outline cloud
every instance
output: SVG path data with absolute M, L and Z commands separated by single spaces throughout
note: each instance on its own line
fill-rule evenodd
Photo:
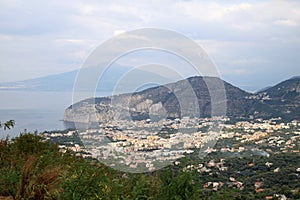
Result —
M 239 3 L 241 4 L 237 4 L 227 7 L 229 8 L 225 8 L 226 11 L 231 12 L 242 11 L 247 10 L 252 7 L 252 5 L 248 3 Z
M 243 59 L 234 60 L 233 59 L 232 64 L 237 65 L 251 65 L 253 66 L 261 64 L 265 64 L 270 63 L 270 61 L 266 59 L 260 58 L 241 58 Z
M 277 25 L 288 26 L 298 26 L 298 24 L 295 20 L 287 19 L 279 19 L 272 22 Z
M 227 78 L 230 73 L 247 75 L 244 71 L 250 68 L 258 74 L 267 68 L 274 78 L 276 73 L 285 76 L 292 74 L 299 74 L 300 59 L 298 55 L 300 36 L 300 1 L 294 1 L 218 1 L 198 1 L 194 0 L 188 1 L 173 0 L 159 1 L 141 1 L 137 0 L 129 1 L 87 1 L 75 0 L 70 3 L 62 1 L 37 2 L 33 0 L 24 2 L 17 0 L 13 1 L 3 0 L 0 4 L 0 49 L 1 69 L 0 80 L 19 79 L 30 78 L 51 73 L 67 71 L 80 67 L 90 52 L 103 42 L 125 31 L 133 30 L 137 28 L 152 27 L 174 30 L 187 36 L 201 44 Z M 169 39 L 168 43 L 180 46 L 180 42 Z M 7 76 L 5 72 L 14 72 L 14 77 Z M 253 81 L 254 77 L 249 76 L 246 80 Z M 285 67 L 284 74 L 280 70 Z M 151 61 L 151 56 L 146 59 Z M 113 47 L 110 51 L 114 51 Z
M 56 39 L 55 42 L 60 45 L 74 45 L 85 46 L 90 45 L 96 41 L 93 41 L 84 39 L 70 38 L 66 38 L 64 39 Z
M 93 15 L 95 14 L 97 10 L 97 6 L 96 5 L 84 4 L 81 3 L 76 6 L 80 13 L 80 14 L 85 15 Z
M 0 41 L 6 41 L 13 40 L 14 37 L 11 35 L 4 34 L 0 34 Z
M 114 32 L 114 36 L 127 32 L 124 30 L 115 30 Z
M 68 55 L 69 55 L 71 59 L 84 61 L 88 56 L 88 54 L 89 52 L 81 50 L 82 51 L 76 51 L 68 53 Z
M 233 72 L 235 75 L 242 75 L 249 74 L 252 72 L 249 70 L 244 68 L 240 68 L 238 69 L 234 69 Z

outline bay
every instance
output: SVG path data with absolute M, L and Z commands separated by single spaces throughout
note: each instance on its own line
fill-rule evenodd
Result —
M 18 136 L 22 132 L 26 129 L 27 132 L 32 132 L 36 130 L 39 132 L 55 130 L 63 130 L 69 127 L 65 127 L 63 121 L 62 122 L 65 109 L 72 104 L 72 100 L 73 92 L 40 91 L 9 91 L 0 91 L 0 122 L 4 122 L 10 120 L 15 120 L 15 125 L 12 129 L 3 131 L 3 127 L 0 131 L 0 138 L 5 138 L 8 134 L 10 138 Z M 96 96 L 103 96 L 108 95 L 105 93 L 100 93 Z

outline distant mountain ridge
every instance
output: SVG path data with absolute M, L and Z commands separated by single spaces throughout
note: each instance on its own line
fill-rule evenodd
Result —
M 0 89 L 3 90 L 19 90 L 50 91 L 72 91 L 72 90 L 76 76 L 79 70 L 76 70 L 72 71 L 59 74 L 50 75 L 48 76 L 31 79 L 21 81 L 13 82 L 8 82 L 0 83 Z
M 72 92 L 74 88 L 74 84 L 77 78 L 77 75 L 83 71 L 87 76 L 87 81 L 90 76 L 95 76 L 98 71 L 98 68 L 83 68 L 81 69 L 75 70 L 68 72 L 41 77 L 37 78 L 14 82 L 8 82 L 0 83 L 0 90 L 29 91 L 65 91 Z M 130 72 L 134 68 L 115 64 L 111 67 L 107 68 L 99 80 L 96 90 L 104 92 L 110 92 L 114 90 L 115 85 L 117 85 L 119 80 L 123 78 L 123 76 Z M 127 81 L 126 84 L 123 84 L 121 90 L 125 91 L 130 88 L 137 84 L 145 76 L 150 76 L 156 80 L 161 81 L 165 83 L 173 81 L 165 77 L 163 77 L 158 74 L 152 73 L 137 69 L 134 72 L 134 76 L 138 78 Z M 143 86 L 148 88 L 151 86 Z M 91 90 L 91 87 L 86 89 Z
M 173 118 L 182 117 L 178 100 L 174 94 L 175 89 L 178 95 L 185 96 L 187 102 L 189 102 L 190 94 L 186 93 L 186 87 L 185 82 L 188 82 L 196 95 L 200 113 L 198 117 L 211 117 L 211 107 L 212 103 L 208 88 L 205 81 L 214 82 L 222 82 L 225 88 L 227 104 L 226 111 L 226 115 L 231 118 L 265 118 L 280 117 L 285 120 L 300 120 L 300 77 L 295 77 L 282 82 L 261 92 L 253 93 L 249 93 L 234 86 L 218 78 L 210 77 L 203 77 L 197 76 L 165 85 L 154 87 L 132 94 L 125 94 L 111 97 L 93 98 L 76 103 L 67 108 L 65 112 L 64 120 L 70 122 L 95 123 L 107 120 L 112 117 L 111 112 L 112 109 L 111 104 L 113 98 L 119 116 L 125 116 L 125 111 L 121 109 L 125 105 L 129 105 L 130 114 L 132 119 L 146 119 L 150 117 L 150 111 L 153 106 L 159 108 L 156 110 L 165 110 L 166 117 Z

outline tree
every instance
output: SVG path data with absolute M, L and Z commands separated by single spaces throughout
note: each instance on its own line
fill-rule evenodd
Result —
M 4 123 L 1 123 L 0 121 L 0 128 L 2 127 L 5 129 L 3 130 L 9 129 L 13 127 L 14 127 L 15 123 L 15 121 L 14 120 L 10 120 Z

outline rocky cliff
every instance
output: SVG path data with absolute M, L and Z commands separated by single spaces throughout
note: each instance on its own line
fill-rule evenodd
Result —
M 86 99 L 68 107 L 65 112 L 64 120 L 68 122 L 91 123 L 95 123 L 108 122 L 115 119 L 132 119 L 134 120 L 162 118 L 179 118 L 187 115 L 191 115 L 199 117 L 211 117 L 213 107 L 216 111 L 213 116 L 226 114 L 229 118 L 247 118 L 251 116 L 264 118 L 279 117 L 286 119 L 299 119 L 300 107 L 300 77 L 292 78 L 266 90 L 253 94 L 242 90 L 218 78 L 212 77 L 201 77 L 197 76 L 182 80 L 177 82 L 151 88 L 132 94 L 124 94 L 107 97 Z M 225 112 L 218 112 L 224 108 Z

